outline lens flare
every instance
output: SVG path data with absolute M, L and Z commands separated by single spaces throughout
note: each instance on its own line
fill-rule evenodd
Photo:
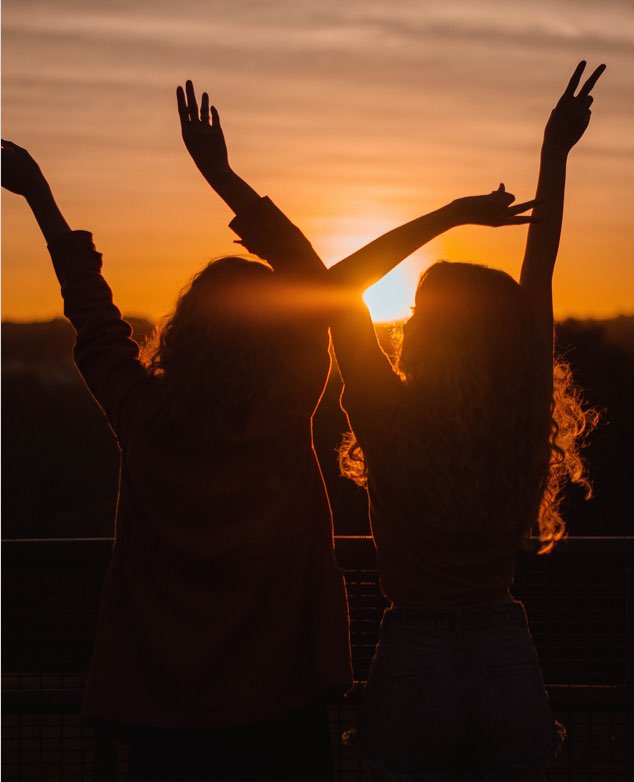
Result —
M 421 271 L 428 265 L 427 261 L 417 257 L 404 262 L 378 282 L 366 290 L 364 294 L 364 300 L 369 309 L 373 322 L 384 323 L 406 320 L 410 315 L 414 302 L 416 287 Z

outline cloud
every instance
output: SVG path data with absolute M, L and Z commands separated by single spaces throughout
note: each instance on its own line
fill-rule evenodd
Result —
M 545 118 L 578 59 L 586 56 L 592 65 L 605 59 L 609 66 L 596 91 L 595 118 L 570 181 L 585 186 L 619 193 L 622 204 L 631 203 L 634 175 L 631 86 L 634 54 L 630 43 L 634 17 L 630 4 L 619 0 L 534 0 L 529 4 L 471 0 L 180 0 L 3 0 L 4 132 L 38 152 L 72 204 L 96 206 L 99 220 L 120 230 L 129 214 L 142 221 L 147 234 L 157 222 L 156 210 L 178 211 L 199 181 L 181 149 L 173 95 L 175 84 L 191 76 L 199 88 L 209 88 L 222 113 L 232 153 L 243 171 L 294 208 L 293 216 L 314 229 L 318 240 L 333 247 L 336 240 L 327 235 L 338 215 L 387 214 L 394 220 L 452 195 L 457 188 L 491 188 L 490 172 L 509 171 L 510 185 L 523 194 L 533 187 L 538 148 Z M 609 261 L 618 268 L 633 237 L 622 226 L 620 258 Z M 24 248 L 9 238 L 7 259 L 25 257 Z M 575 206 L 588 227 L 595 221 L 590 204 Z M 624 227 L 630 221 L 620 203 L 611 207 Z

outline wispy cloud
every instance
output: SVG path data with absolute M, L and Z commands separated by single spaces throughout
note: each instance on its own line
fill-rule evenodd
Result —
M 4 132 L 36 150 L 80 217 L 104 229 L 122 258 L 128 261 L 134 241 L 125 225 L 132 220 L 149 243 L 158 220 L 164 233 L 173 218 L 187 234 L 192 258 L 206 245 L 231 246 L 227 231 L 215 227 L 194 243 L 209 203 L 183 199 L 204 192 L 180 145 L 173 93 L 176 84 L 191 76 L 200 88 L 209 88 L 222 113 L 233 158 L 247 175 L 291 208 L 294 218 L 314 231 L 317 245 L 333 248 L 349 240 L 329 235 L 351 215 L 386 213 L 394 221 L 467 189 L 493 187 L 505 171 L 520 193 L 533 189 L 538 145 L 544 120 L 576 61 L 586 56 L 593 65 L 605 60 L 610 65 L 597 90 L 596 116 L 572 175 L 573 188 L 605 188 L 621 199 L 610 207 L 619 226 L 609 236 L 613 277 L 634 274 L 625 257 L 633 235 L 625 202 L 633 200 L 634 163 L 631 131 L 634 11 L 626 0 L 535 0 L 529 4 L 479 0 L 266 0 L 19 0 L 3 0 Z M 5 297 L 23 301 L 28 290 L 17 255 L 32 265 L 38 253 L 37 236 L 26 226 L 27 239 L 10 234 L 5 240 Z M 166 290 L 176 279 L 177 228 L 156 251 L 164 258 Z M 590 231 L 594 220 L 589 204 L 574 206 L 585 217 L 584 230 Z M 143 290 L 145 308 L 152 314 L 164 306 Z M 8 225 L 15 225 L 19 206 L 7 198 Z M 623 280 L 603 298 L 624 299 Z

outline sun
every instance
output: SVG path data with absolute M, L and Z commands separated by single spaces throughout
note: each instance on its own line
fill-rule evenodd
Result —
M 406 320 L 410 315 L 414 300 L 416 281 L 418 274 L 412 274 L 410 266 L 398 267 L 365 291 L 364 300 L 369 310 L 373 321 L 382 323 Z
M 404 261 L 378 282 L 367 289 L 364 294 L 364 300 L 370 312 L 373 321 L 377 323 L 387 323 L 405 320 L 410 316 L 413 305 L 417 283 L 421 273 L 431 262 L 427 256 L 419 251 Z M 369 219 L 370 218 L 339 218 L 327 226 L 317 225 L 317 233 L 325 234 L 322 244 L 327 249 L 324 255 L 341 259 L 368 243 L 376 236 L 393 228 L 394 222 L 387 217 Z

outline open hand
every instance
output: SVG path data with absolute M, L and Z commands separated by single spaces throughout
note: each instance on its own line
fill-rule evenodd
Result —
M 26 149 L 22 148 L 10 141 L 2 139 L 2 187 L 12 192 L 27 198 L 47 188 L 48 184 L 39 166 Z
M 192 81 L 186 81 L 185 91 L 180 85 L 177 89 L 177 102 L 183 139 L 186 147 L 203 176 L 209 180 L 230 171 L 226 144 L 221 126 L 217 109 L 209 104 L 209 96 L 205 91 L 202 95 L 201 104 L 199 111 Z
M 536 201 L 534 200 L 512 205 L 515 200 L 515 196 L 505 191 L 505 184 L 500 184 L 498 189 L 489 194 L 464 197 L 451 202 L 450 207 L 459 224 L 475 224 L 495 227 L 500 226 L 525 224 L 533 222 L 534 218 L 530 215 L 521 214 L 535 207 Z
M 575 97 L 575 93 L 586 65 L 586 61 L 581 61 L 575 70 L 565 90 L 551 114 L 545 129 L 544 140 L 544 146 L 566 153 L 578 142 L 584 133 L 589 123 L 591 115 L 590 107 L 593 101 L 590 92 L 605 69 L 605 65 L 600 65 L 585 82 Z

